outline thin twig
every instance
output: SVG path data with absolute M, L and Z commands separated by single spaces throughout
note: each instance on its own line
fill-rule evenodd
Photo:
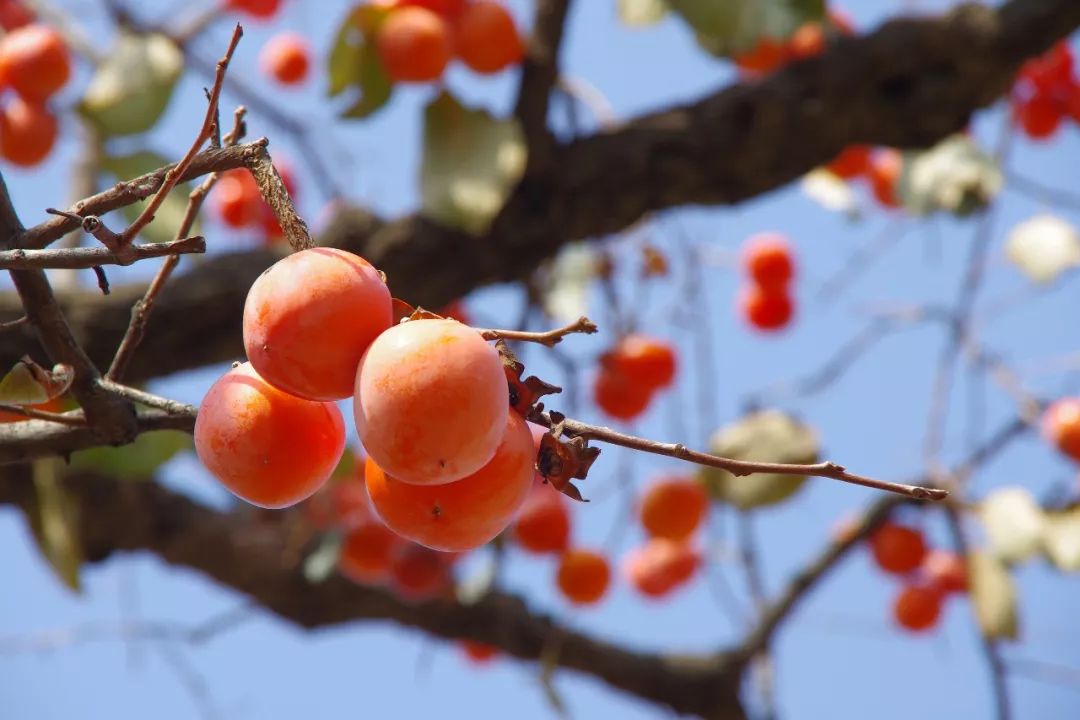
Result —
M 129 243 L 153 218 L 168 194 L 173 188 L 198 154 L 204 143 L 212 136 L 218 103 L 224 78 L 230 61 L 243 33 L 242 26 L 238 23 L 234 29 L 226 54 L 217 62 L 215 80 L 210 93 L 209 103 L 202 127 L 185 156 L 172 168 L 167 173 L 161 186 L 139 215 L 123 233 L 124 240 Z
M 1009 720 L 1012 716 L 1005 665 L 997 642 L 979 631 L 980 645 L 989 670 L 991 687 L 994 699 L 996 720 Z M 946 507 L 946 516 L 951 537 L 957 553 L 962 557 L 969 557 L 969 547 L 959 514 L 954 507 Z
M 129 265 L 136 261 L 173 255 L 193 253 L 204 253 L 206 249 L 205 239 L 200 236 L 192 236 L 175 241 L 131 246 L 133 257 L 119 257 L 107 247 L 84 247 L 55 249 L 27 250 L 19 249 L 0 251 L 0 269 L 24 269 L 28 268 L 65 269 L 86 269 L 103 265 Z
M 591 334 L 598 332 L 597 326 L 586 317 L 582 316 L 576 321 L 565 326 L 547 331 L 538 332 L 513 330 L 478 329 L 485 340 L 498 340 L 531 342 L 541 344 L 547 347 L 551 347 L 559 343 L 565 336 L 576 333 Z
M 109 379 L 102 379 L 99 385 L 107 392 L 117 395 L 133 402 L 164 411 L 169 414 L 180 416 L 190 416 L 198 411 L 195 407 L 189 404 L 169 399 L 141 390 L 115 382 Z
M 133 307 L 131 320 L 105 376 L 107 380 L 118 381 L 123 377 L 137 348 L 144 337 L 149 317 L 157 297 L 179 262 L 179 256 L 171 254 L 161 266 L 142 297 Z M 178 236 L 185 235 L 190 231 L 207 196 L 220 177 L 219 173 L 212 173 L 190 193 L 185 212 L 177 231 Z M 233 128 L 223 140 L 229 146 L 234 145 L 243 135 L 244 127 L 245 107 L 241 106 L 235 110 Z
M 743 476 L 758 473 L 820 477 L 833 479 L 878 490 L 899 494 L 912 499 L 937 501 L 945 499 L 949 493 L 944 489 L 897 483 L 849 473 L 843 466 L 830 461 L 808 464 L 774 463 L 740 460 L 694 451 L 679 443 L 665 443 L 629 435 L 607 427 L 593 425 L 566 418 L 562 423 L 563 430 L 568 436 L 594 440 L 653 454 L 660 455 L 725 470 L 736 476 Z M 547 413 L 537 413 L 533 419 L 550 427 L 553 422 Z

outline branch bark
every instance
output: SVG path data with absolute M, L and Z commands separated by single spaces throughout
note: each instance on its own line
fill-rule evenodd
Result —
M 315 585 L 306 581 L 299 568 L 284 564 L 287 534 L 285 527 L 253 512 L 216 512 L 152 482 L 124 482 L 90 474 L 78 474 L 65 479 L 65 488 L 80 509 L 78 535 L 87 562 L 100 562 L 125 552 L 151 552 L 172 565 L 193 569 L 250 598 L 280 618 L 308 630 L 357 621 L 390 621 L 447 639 L 468 638 L 491 644 L 518 658 L 536 661 L 551 654 L 551 646 L 557 646 L 556 665 L 598 678 L 613 687 L 679 712 L 722 720 L 742 720 L 746 717 L 738 697 L 740 668 L 725 655 L 684 657 L 635 652 L 562 626 L 553 619 L 531 611 L 520 598 L 495 591 L 471 606 L 449 599 L 410 605 L 382 589 L 355 585 L 337 576 Z M 32 487 L 24 468 L 0 468 L 0 504 L 18 505 L 26 510 L 33 506 Z

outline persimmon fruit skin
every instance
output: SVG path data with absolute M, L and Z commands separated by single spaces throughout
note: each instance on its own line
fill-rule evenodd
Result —
M 345 429 L 341 413 L 334 404 L 307 400 L 287 394 L 264 381 L 248 362 L 230 370 L 211 387 L 204 398 L 196 419 L 194 434 L 196 452 L 205 467 L 232 493 L 252 504 L 266 508 L 279 509 L 293 505 L 313 495 L 330 477 L 342 456 L 345 445 Z

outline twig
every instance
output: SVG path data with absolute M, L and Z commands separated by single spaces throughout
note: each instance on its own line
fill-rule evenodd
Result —
M 1006 661 L 1007 670 L 1011 673 L 1035 680 L 1075 689 L 1080 689 L 1080 669 L 1045 661 L 1023 658 L 1011 658 Z
M 179 256 L 171 254 L 161 266 L 142 297 L 132 308 L 132 316 L 124 336 L 119 345 L 105 377 L 109 380 L 118 381 L 123 377 L 137 348 L 145 335 L 146 326 L 157 297 L 179 262 Z M 185 212 L 177 231 L 178 236 L 186 235 L 191 229 L 207 195 L 221 176 L 217 173 L 211 173 L 203 182 L 190 193 Z M 230 132 L 224 139 L 225 145 L 234 145 L 242 136 L 244 128 L 245 107 L 239 106 L 234 113 L 234 125 Z
M 95 215 L 99 216 L 146 199 L 161 187 L 168 172 L 177 166 L 171 164 L 127 181 L 121 182 L 109 189 L 79 201 L 71 209 L 73 215 L 52 218 L 23 231 L 12 246 L 27 249 L 40 249 L 81 228 L 81 221 L 71 217 Z M 246 156 L 269 142 L 264 138 L 259 138 L 249 143 L 222 149 L 210 149 L 198 154 L 184 172 L 179 175 L 178 182 L 184 182 L 210 173 L 244 167 Z
M 84 247 L 55 249 L 27 250 L 19 249 L 0 251 L 0 269 L 49 268 L 54 269 L 86 269 L 102 265 L 129 265 L 140 260 L 172 255 L 206 252 L 205 239 L 200 235 L 169 242 L 131 246 L 132 257 L 120 257 L 106 247 Z
M 189 404 L 169 399 L 141 390 L 115 382 L 110 379 L 103 379 L 100 383 L 101 387 L 108 392 L 119 396 L 136 403 L 161 410 L 172 415 L 183 416 L 190 416 L 197 412 L 197 408 Z
M 205 142 L 211 137 L 215 124 L 218 103 L 224 78 L 230 61 L 243 33 L 241 25 L 237 24 L 234 29 L 226 53 L 217 63 L 214 83 L 210 92 L 209 103 L 202 127 L 185 156 L 167 172 L 160 187 L 138 216 L 123 233 L 124 240 L 129 244 L 140 230 L 153 220 L 154 215 L 170 192 L 190 165 Z
M 980 644 L 984 657 L 990 672 L 990 679 L 995 707 L 995 719 L 1000 720 L 1009 720 L 1012 716 L 1007 681 L 1005 664 L 1001 656 L 1000 649 L 996 641 L 979 632 Z M 947 507 L 945 511 L 949 529 L 956 551 L 962 557 L 969 557 L 969 547 L 959 514 L 955 508 Z
M 4 403 L 0 403 L 0 411 L 13 414 L 21 415 L 29 419 L 43 420 L 66 425 L 79 426 L 86 426 L 86 420 L 81 412 L 74 414 L 58 413 L 36 409 L 32 407 Z
M 739 460 L 695 451 L 680 443 L 665 443 L 629 435 L 607 427 L 593 425 L 566 418 L 562 423 L 563 430 L 568 436 L 594 440 L 653 454 L 660 455 L 725 470 L 736 476 L 743 476 L 758 473 L 823 477 L 897 494 L 916 500 L 943 500 L 950 494 L 944 489 L 897 483 L 849 473 L 843 466 L 830 461 L 808 464 L 774 463 Z M 535 413 L 530 419 L 550 427 L 553 423 L 548 413 Z
M 485 340 L 498 340 L 531 342 L 541 344 L 547 347 L 551 347 L 559 343 L 565 336 L 576 333 L 587 334 L 592 334 L 598 331 L 597 325 L 583 315 L 576 321 L 565 326 L 547 331 L 538 332 L 513 330 L 478 329 Z

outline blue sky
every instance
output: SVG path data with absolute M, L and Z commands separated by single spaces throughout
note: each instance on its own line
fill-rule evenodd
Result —
M 158 717 L 285 718 L 398 716 L 551 717 L 533 665 L 502 659 L 482 670 L 467 666 L 454 647 L 395 626 L 366 622 L 309 634 L 258 611 L 232 630 L 198 646 L 122 640 L 115 630 L 120 621 L 191 626 L 240 606 L 244 599 L 192 573 L 139 554 L 86 570 L 81 597 L 66 591 L 39 558 L 19 515 L 0 511 L 0 643 L 0 693 L 5 717 L 16 719 Z M 688 208 L 664 214 L 645 229 L 651 239 L 677 259 L 688 244 L 708 254 L 703 305 L 716 354 L 704 385 L 694 369 L 635 428 L 643 435 L 702 444 L 715 425 L 736 415 L 748 393 L 816 368 L 866 324 L 868 307 L 952 302 L 974 231 L 973 223 L 940 217 L 911 225 L 900 241 L 828 303 L 815 292 L 856 251 L 902 220 L 872 208 L 858 223 L 824 210 L 791 185 L 735 208 Z M 987 717 L 991 711 L 987 678 L 967 600 L 950 601 L 939 630 L 917 638 L 894 630 L 887 610 L 897 586 L 858 551 L 803 603 L 778 636 L 776 655 L 777 704 L 785 718 Z M 901 480 L 918 472 L 931 380 L 944 333 L 925 324 L 888 336 L 826 393 L 780 404 L 818 428 L 828 456 L 864 473 Z M 563 71 L 598 88 L 621 118 L 695 97 L 732 80 L 729 67 L 698 52 L 685 28 L 672 19 L 647 30 L 629 31 L 614 20 L 614 0 L 578 0 L 571 15 L 563 57 Z M 1078 211 L 1006 190 L 994 219 L 992 261 L 978 308 L 980 336 L 1019 370 L 1032 390 L 1050 396 L 1080 389 L 1076 373 L 1062 372 L 1060 359 L 1076 351 L 1080 337 L 1072 318 L 1080 295 L 1074 280 L 997 311 L 1001 301 L 1027 291 L 1027 281 L 1003 259 L 1002 240 L 1009 227 L 1043 209 L 1077 223 Z M 333 117 L 317 81 L 307 90 L 263 93 L 295 116 L 323 126 L 318 135 L 335 181 L 352 197 L 391 215 L 416 207 L 421 109 L 432 89 L 404 89 L 387 109 L 365 123 L 324 125 Z M 746 624 L 727 612 L 702 578 L 662 605 L 641 600 L 623 583 L 596 609 L 572 609 L 553 592 L 553 562 L 513 554 L 506 583 L 568 624 L 642 649 L 708 651 L 736 642 Z M 762 229 L 784 232 L 797 247 L 799 315 L 790 332 L 767 338 L 749 332 L 734 311 L 739 274 L 725 261 L 747 236 Z M 770 594 L 817 551 L 838 519 L 874 500 L 873 492 L 813 479 L 795 501 L 755 516 Z M 1005 654 L 1080 668 L 1080 625 L 1075 618 L 1077 583 L 1036 561 L 1018 570 L 1022 639 Z M 640 488 L 652 475 L 678 469 L 674 461 L 622 454 L 610 448 L 582 488 L 595 501 L 575 513 L 575 542 L 621 554 L 640 538 L 640 531 L 612 532 L 622 520 L 622 484 Z M 1021 482 L 1038 494 L 1075 478 L 1076 470 L 1032 436 L 1012 444 L 974 479 L 974 493 Z M 45 207 L 67 205 L 65 175 L 77 149 L 70 120 L 62 144 L 42 170 L 3 170 L 25 223 L 38 222 Z M 1059 188 L 1074 187 L 1080 132 L 1069 125 L 1047 146 L 1018 139 L 1009 162 L 1013 171 Z M 664 712 L 573 673 L 560 673 L 555 680 L 572 717 L 653 718 Z M 960 457 L 973 430 L 985 434 L 1014 413 L 1011 402 L 990 384 L 981 423 L 964 416 L 975 387 L 960 375 L 947 434 L 949 457 Z M 684 265 L 677 260 L 674 279 L 639 302 L 641 328 L 672 340 L 690 357 L 693 334 L 672 321 L 683 300 Z M 1016 676 L 1009 681 L 1017 718 L 1063 717 L 1080 710 L 1080 691 Z M 151 147 L 179 156 L 202 118 L 201 80 L 183 82 Z M 503 113 L 512 101 L 516 73 L 481 80 L 455 67 L 447 85 L 463 99 Z M 293 158 L 301 178 L 300 204 L 308 218 L 317 218 L 323 201 L 292 139 L 254 112 L 249 134 L 269 136 L 276 156 Z M 288 4 L 283 23 L 324 47 L 346 3 Z M 230 501 L 192 457 L 181 457 L 164 469 L 165 482 L 215 505 Z M 469 307 L 487 322 L 512 324 L 523 300 L 512 288 L 488 288 L 472 294 Z M 219 366 L 160 380 L 155 391 L 195 403 L 223 370 Z M 859 28 L 870 28 L 903 5 L 934 13 L 948 4 L 865 1 L 847 6 Z M 9 638 L 98 627 L 100 637 L 61 642 L 55 650 L 11 650 Z M 270 28 L 249 23 L 232 73 L 258 85 L 255 57 Z M 743 610 L 749 607 L 743 581 L 723 542 L 710 573 L 731 586 Z M 584 366 L 613 338 L 609 329 L 595 337 L 570 339 L 562 346 Z M 978 116 L 973 129 L 989 148 L 1000 134 L 1004 116 L 999 107 Z M 223 252 L 252 242 L 211 223 L 205 228 L 212 249 Z M 541 351 L 527 352 L 530 371 L 559 384 L 563 371 Z M 937 513 L 905 516 L 942 544 L 948 541 Z M 198 44 L 203 56 L 216 59 L 228 38 L 225 23 Z M 79 18 L 92 33 L 103 28 L 97 3 L 79 2 Z M 714 393 L 717 417 L 707 419 L 695 410 L 699 392 Z M 147 263 L 111 274 L 114 283 L 153 271 Z M 591 296 L 590 314 L 603 325 L 609 316 L 598 294 Z M 602 420 L 585 402 L 580 414 L 585 420 Z M 531 2 L 510 3 L 526 19 Z M 627 303 L 640 295 L 622 285 Z M 62 99 L 75 101 L 76 81 Z

